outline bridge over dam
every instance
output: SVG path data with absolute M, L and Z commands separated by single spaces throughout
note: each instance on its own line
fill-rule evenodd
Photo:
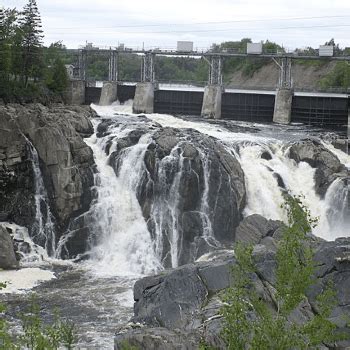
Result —
M 70 99 L 72 103 L 97 103 L 105 106 L 117 100 L 122 103 L 128 100 L 133 100 L 133 112 L 138 113 L 157 113 L 201 116 L 205 118 L 224 119 L 259 122 L 274 122 L 283 124 L 296 123 L 326 127 L 350 127 L 350 112 L 349 93 L 302 92 L 293 90 L 292 61 L 296 59 L 310 60 L 321 59 L 346 61 L 350 62 L 350 57 L 344 57 L 296 56 L 291 54 L 265 54 L 257 55 L 222 53 L 175 52 L 149 51 L 121 51 L 111 50 L 98 50 L 99 54 L 104 53 L 109 55 L 109 79 L 103 83 L 103 87 L 89 86 L 86 79 L 86 68 L 87 57 L 93 50 L 80 50 L 79 63 L 80 79 L 71 81 Z M 224 88 L 222 80 L 222 70 L 223 60 L 228 57 L 252 57 L 271 58 L 277 65 L 280 73 L 279 80 L 275 90 L 249 90 Z M 157 55 L 172 56 L 203 57 L 208 63 L 208 81 L 206 87 L 180 86 L 159 84 L 155 79 L 154 62 Z M 118 58 L 119 54 L 136 54 L 142 56 L 141 78 L 139 82 L 126 83 L 118 81 Z

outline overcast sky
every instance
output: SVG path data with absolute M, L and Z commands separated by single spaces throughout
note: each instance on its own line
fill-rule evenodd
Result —
M 249 37 L 255 42 L 268 39 L 290 48 L 311 46 L 315 48 L 332 38 L 343 47 L 350 47 L 350 0 L 202 0 L 182 0 L 170 1 L 162 0 L 58 0 L 37 0 L 42 19 L 45 36 L 45 44 L 61 40 L 68 48 L 75 48 L 87 41 L 100 46 L 117 46 L 120 42 L 130 47 L 150 47 L 173 48 L 178 40 L 192 40 L 196 48 L 206 48 L 215 43 Z M 27 0 L 1 0 L 3 6 L 20 9 L 26 4 Z

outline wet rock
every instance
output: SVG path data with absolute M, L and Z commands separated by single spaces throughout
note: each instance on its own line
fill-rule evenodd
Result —
M 315 177 L 315 189 L 318 194 L 323 197 L 326 193 L 329 186 L 337 177 L 348 177 L 350 176 L 349 172 L 336 156 L 325 148 L 319 141 L 312 139 L 307 139 L 294 143 L 289 150 L 289 157 L 297 162 L 307 162 L 311 167 L 316 168 Z
M 15 252 L 13 243 L 12 239 L 10 235 L 7 231 L 6 228 L 0 225 L 0 269 L 15 269 L 19 267 Z
M 270 160 L 272 159 L 272 155 L 267 151 L 265 151 L 261 154 L 261 158 L 266 160 Z
M 151 321 L 154 325 L 169 328 L 169 329 L 180 328 L 184 329 L 193 327 L 195 323 L 199 324 L 200 320 L 196 313 L 207 298 L 207 289 L 198 274 L 197 268 L 193 265 L 186 265 L 175 270 L 170 274 L 153 277 L 147 277 L 135 283 L 135 303 L 134 308 L 135 316 L 133 322 L 143 322 L 146 320 Z
M 179 219 L 176 224 L 180 242 L 178 264 L 181 265 L 194 260 L 200 256 L 193 252 L 204 251 L 197 246 L 198 242 L 204 243 L 199 238 L 206 234 L 214 239 L 214 247 L 226 246 L 232 242 L 234 232 L 242 218 L 242 211 L 245 205 L 246 196 L 243 172 L 237 159 L 224 148 L 217 140 L 203 135 L 193 130 L 180 130 L 168 128 L 161 128 L 152 137 L 154 141 L 149 147 L 145 155 L 147 174 L 138 192 L 138 198 L 145 216 L 154 237 L 158 234 L 154 229 L 161 226 L 159 221 L 162 220 L 161 234 L 165 245 L 170 238 L 173 223 L 168 220 L 173 216 L 168 211 L 166 203 L 174 201 Z M 166 260 L 168 252 L 164 246 L 162 255 L 164 266 L 169 266 Z M 152 212 L 151 208 L 158 208 L 157 212 Z

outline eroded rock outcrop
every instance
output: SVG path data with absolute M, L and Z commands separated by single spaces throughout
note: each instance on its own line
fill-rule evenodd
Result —
M 93 184 L 93 168 L 94 162 L 91 149 L 84 143 L 83 137 L 90 136 L 93 132 L 93 128 L 89 118 L 95 115 L 88 107 L 68 107 L 61 105 L 46 107 L 39 104 L 31 105 L 14 105 L 0 106 L 0 211 L 3 221 L 8 220 L 31 229 L 35 220 L 36 211 L 35 198 L 36 191 L 35 184 L 35 170 L 33 166 L 33 146 L 37 152 L 40 169 L 48 197 L 49 205 L 55 222 L 57 234 L 56 241 L 72 222 L 72 219 L 88 209 L 91 201 L 91 193 L 90 188 Z M 75 256 L 78 252 L 73 249 L 69 254 Z M 84 230 L 80 223 L 74 229 Z

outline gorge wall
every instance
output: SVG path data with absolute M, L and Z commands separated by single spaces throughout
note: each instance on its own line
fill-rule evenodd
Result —
M 28 229 L 35 243 L 47 248 L 50 255 L 65 253 L 56 251 L 60 239 L 68 229 L 77 229 L 77 235 L 84 235 L 84 223 L 72 220 L 89 208 L 92 197 L 91 188 L 93 184 L 93 168 L 94 162 L 92 152 L 82 139 L 92 134 L 93 130 L 90 119 L 95 114 L 89 107 L 66 107 L 62 105 L 47 107 L 37 104 L 23 106 L 14 104 L 0 107 L 0 220 L 13 222 Z M 75 255 L 85 250 L 85 240 L 81 240 L 69 254 Z

